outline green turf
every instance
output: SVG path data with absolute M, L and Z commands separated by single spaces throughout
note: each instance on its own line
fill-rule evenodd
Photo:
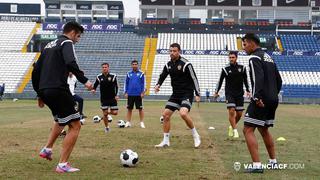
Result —
M 138 179 L 318 179 L 320 170 L 320 144 L 319 140 L 320 118 L 318 105 L 279 105 L 275 127 L 271 129 L 274 138 L 282 136 L 288 140 L 282 143 L 276 142 L 276 152 L 280 163 L 299 163 L 304 164 L 304 169 L 294 170 L 266 170 L 264 174 L 245 174 L 241 172 L 236 172 L 233 168 L 233 162 L 247 163 L 251 160 L 241 131 L 243 125 L 242 119 L 239 126 L 240 138 L 237 140 L 228 140 L 227 135 L 227 129 L 228 125 L 226 109 L 224 104 L 209 103 L 201 103 L 199 108 L 195 105 L 192 110 L 191 114 L 202 138 L 202 144 L 200 149 L 194 149 L 191 133 L 177 114 L 173 116 L 172 122 L 171 141 L 171 147 L 164 149 L 155 149 L 154 145 L 160 143 L 162 136 L 162 132 L 159 118 L 165 102 L 145 102 L 145 119 L 146 129 L 138 128 L 137 111 L 134 112 L 134 126 L 129 129 L 120 129 L 116 127 L 116 120 L 124 119 L 126 111 L 124 101 L 120 101 L 120 112 L 111 125 L 111 131 L 107 136 L 104 132 L 102 123 L 94 124 L 91 119 L 94 115 L 101 115 L 98 101 L 85 101 L 85 112 L 88 116 L 86 123 L 82 128 L 81 132 L 70 161 L 75 166 L 81 169 L 79 173 L 58 175 L 53 170 L 57 163 L 61 146 L 62 138 L 58 139 L 54 148 L 54 158 L 51 162 L 38 158 L 38 152 L 46 141 L 53 121 L 48 108 L 38 109 L 35 101 L 27 100 L 21 100 L 14 102 L 8 100 L 0 102 L 0 179 L 12 178 L 17 179 Z M 121 151 L 127 148 L 131 148 L 139 154 L 140 162 L 136 168 L 124 168 L 120 166 L 119 156 Z M 268 157 L 260 135 L 256 133 L 259 140 L 259 146 L 261 161 L 266 162 Z M 208 130 L 208 126 L 214 126 L 216 130 Z

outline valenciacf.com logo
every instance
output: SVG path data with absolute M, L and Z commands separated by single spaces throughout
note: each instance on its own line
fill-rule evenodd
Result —
M 238 172 L 241 168 L 241 163 L 239 162 L 234 162 L 234 166 L 233 164 L 235 171 L 237 171 Z

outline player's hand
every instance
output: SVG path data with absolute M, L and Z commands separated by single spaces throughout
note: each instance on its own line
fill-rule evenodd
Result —
M 157 93 L 160 91 L 160 85 L 156 85 L 154 88 L 156 94 Z
M 43 108 L 45 104 L 44 103 L 42 99 L 40 98 L 36 99 L 38 100 L 38 106 L 39 108 Z
M 119 96 L 115 96 L 115 100 L 118 101 L 119 100 Z
M 124 94 L 125 98 L 128 98 L 128 94 L 126 93 Z
M 246 97 L 251 98 L 251 93 L 250 92 L 246 92 Z
M 218 93 L 214 93 L 213 96 L 215 98 L 219 97 L 219 94 Z
M 144 98 L 144 93 L 145 92 L 141 93 L 141 96 L 140 94 L 141 98 Z
M 93 88 L 93 84 L 89 81 L 88 80 L 85 84 L 85 86 L 90 92 Z
M 201 99 L 201 97 L 200 96 L 196 96 L 195 99 L 197 103 L 199 103 Z
M 262 100 L 263 99 L 260 99 L 256 101 L 256 105 L 259 107 L 263 108 L 265 106 Z
M 95 91 L 97 90 L 93 89 L 92 88 L 91 93 L 95 94 L 97 92 Z

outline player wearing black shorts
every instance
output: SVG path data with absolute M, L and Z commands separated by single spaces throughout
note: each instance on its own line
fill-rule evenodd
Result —
M 264 173 L 261 164 L 258 152 L 258 144 L 254 132 L 257 127 L 262 136 L 270 158 L 268 162 L 272 165 L 277 164 L 272 136 L 268 129 L 269 127 L 273 127 L 275 118 L 275 113 L 278 106 L 278 97 L 282 84 L 282 80 L 276 65 L 271 57 L 259 47 L 260 42 L 259 37 L 251 33 L 247 33 L 242 39 L 244 49 L 249 55 L 250 78 L 252 85 L 252 99 L 247 109 L 244 120 L 244 133 L 248 149 L 251 155 L 253 163 L 253 168 L 246 171 L 252 173 Z
M 92 83 L 85 77 L 83 72 L 78 68 L 76 56 L 74 52 L 74 44 L 78 42 L 84 30 L 82 26 L 75 22 L 69 22 L 64 27 L 62 36 L 46 45 L 34 67 L 32 74 L 32 82 L 34 90 L 37 92 L 38 98 L 38 103 L 39 107 L 44 107 L 44 104 L 49 107 L 54 117 L 55 122 L 51 131 L 50 136 L 46 145 L 40 152 L 40 156 L 45 159 L 52 160 L 52 148 L 55 141 L 65 126 L 68 125 L 69 129 L 67 134 L 63 141 L 63 145 L 59 162 L 56 168 L 56 172 L 62 173 L 79 171 L 79 169 L 71 167 L 71 165 L 67 162 L 77 139 L 80 129 L 80 113 L 75 110 L 75 102 L 67 84 L 67 80 L 69 72 L 75 75 L 78 80 L 90 90 L 92 89 Z
M 100 85 L 100 96 L 101 108 L 103 112 L 103 118 L 105 126 L 105 131 L 106 133 L 110 131 L 109 124 L 108 126 L 109 121 L 108 120 L 110 115 L 117 115 L 118 113 L 118 109 L 117 102 L 119 98 L 118 93 L 118 87 L 117 75 L 112 73 L 109 73 L 109 64 L 104 62 L 101 66 L 102 70 L 102 73 L 97 76 L 92 92 L 95 93 L 97 86 Z
M 238 53 L 232 50 L 229 54 L 229 59 L 230 63 L 226 67 L 222 68 L 221 74 L 218 82 L 216 88 L 214 96 L 216 98 L 219 96 L 218 93 L 221 88 L 224 79 L 226 79 L 225 84 L 225 90 L 226 104 L 228 109 L 229 115 L 229 120 L 230 124 L 228 133 L 229 137 L 239 138 L 239 134 L 237 130 L 237 124 L 241 118 L 244 109 L 243 84 L 245 85 L 246 91 L 247 96 L 250 96 L 250 93 L 248 84 L 246 67 L 237 63 Z
M 199 102 L 200 100 L 200 90 L 198 80 L 192 65 L 189 61 L 184 58 L 180 56 L 180 45 L 176 43 L 170 45 L 170 56 L 171 60 L 164 66 L 162 73 L 161 72 L 157 85 L 155 86 L 155 90 L 157 93 L 160 89 L 160 87 L 169 74 L 171 78 L 171 84 L 173 92 L 165 107 L 165 109 L 162 115 L 164 120 L 163 123 L 163 130 L 164 134 L 163 137 L 163 141 L 154 147 L 163 147 L 170 146 L 169 138 L 170 134 L 170 118 L 176 109 L 178 110 L 181 117 L 192 131 L 193 136 L 194 140 L 194 145 L 196 148 L 200 146 L 201 142 L 200 137 L 189 114 L 190 108 L 191 110 L 194 94 L 196 94 L 196 101 Z

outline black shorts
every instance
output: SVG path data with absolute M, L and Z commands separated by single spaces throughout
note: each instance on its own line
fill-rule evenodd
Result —
M 117 101 L 116 99 L 108 99 L 104 100 L 101 100 L 101 109 L 104 110 L 109 110 L 107 109 L 114 110 L 118 110 Z
M 251 101 L 247 109 L 244 119 L 244 125 L 255 127 L 273 127 L 275 118 L 275 113 L 278 106 L 278 102 L 268 103 L 264 103 L 265 106 L 262 108 L 257 106 L 255 101 Z
M 143 104 L 141 96 L 128 96 L 127 104 L 127 108 L 129 109 L 133 109 L 133 108 L 135 104 L 136 109 L 143 109 Z
M 244 109 L 244 97 L 242 96 L 234 96 L 226 95 L 226 104 L 228 109 L 231 108 L 235 108 L 236 111 L 243 111 Z
M 43 101 L 49 108 L 51 111 L 55 121 L 61 126 L 65 126 L 73 121 L 79 121 L 80 119 L 80 113 L 76 111 L 75 105 L 76 105 L 72 95 L 69 90 L 57 89 L 46 89 L 40 91 L 39 94 L 40 97 Z
M 165 107 L 165 109 L 168 109 L 172 111 L 179 110 L 180 110 L 181 107 L 185 107 L 186 108 L 190 111 L 192 106 L 193 99 L 193 95 L 180 96 L 176 96 L 172 95 L 168 101 Z

